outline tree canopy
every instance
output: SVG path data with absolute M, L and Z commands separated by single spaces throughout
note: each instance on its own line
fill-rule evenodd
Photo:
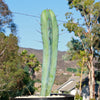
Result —
M 20 65 L 20 56 L 18 54 L 18 44 L 17 44 L 18 42 L 17 37 L 12 34 L 11 34 L 8 36 L 7 37 L 4 33 L 0 33 L 0 41 L 1 39 L 0 44 L 0 54 L 1 52 L 0 59 L 0 91 L 13 91 L 14 94 L 14 90 L 15 92 L 17 88 L 20 87 L 19 83 L 21 82 L 24 77 L 24 72 Z
M 12 13 L 9 8 L 7 4 L 2 0 L 0 0 L 0 32 L 5 32 L 7 28 L 9 28 L 11 33 L 16 34 L 16 25 L 13 21 L 13 20 L 12 16 L 13 17 Z
M 40 64 L 38 60 L 35 56 L 34 54 L 28 54 L 27 50 L 23 50 L 20 54 L 18 51 L 19 49 L 18 44 L 18 40 L 16 36 L 12 34 L 9 34 L 7 37 L 2 31 L 0 34 L 0 41 L 1 39 L 0 44 L 0 94 L 1 98 L 3 98 L 4 100 L 5 95 L 8 95 L 12 97 L 12 96 L 29 95 L 33 94 L 35 90 L 34 85 L 35 80 L 34 79 L 35 75 L 35 71 L 38 71 L 41 65 Z M 6 98 L 5 98 L 6 100 L 8 99 Z
M 64 27 L 68 29 L 67 30 L 71 33 L 73 32 L 77 38 L 78 39 L 73 39 L 68 43 L 68 47 L 70 43 L 70 48 L 68 52 L 70 52 L 71 56 L 70 55 L 71 59 L 70 57 L 71 60 L 75 54 L 77 54 L 81 55 L 80 53 L 84 51 L 84 52 L 87 57 L 87 65 L 89 72 L 89 82 L 90 94 L 90 98 L 95 98 L 95 83 L 94 70 L 95 72 L 94 63 L 94 59 L 99 58 L 100 58 L 100 2 L 95 2 L 95 0 L 68 0 L 68 4 L 70 8 L 70 9 L 74 9 L 73 8 L 80 13 L 81 17 L 77 19 L 73 14 L 72 12 L 68 12 L 65 14 L 67 21 L 68 22 L 64 23 Z M 68 57 L 68 54 L 67 55 Z

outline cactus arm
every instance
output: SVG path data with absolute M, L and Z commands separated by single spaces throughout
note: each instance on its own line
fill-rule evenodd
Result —
M 58 44 L 58 32 L 59 34 L 58 29 L 57 21 L 55 15 L 52 10 L 49 10 L 51 18 L 52 26 L 52 48 L 51 46 L 52 50 L 51 59 L 51 64 L 49 76 L 48 84 L 47 88 L 46 95 L 50 95 L 51 90 L 55 79 L 56 70 L 57 62 L 57 58 Z
M 50 73 L 48 73 L 50 62 L 49 58 L 50 60 L 50 54 L 49 43 L 50 45 L 48 30 L 48 24 L 47 20 L 48 20 L 47 12 L 48 11 L 44 10 L 41 15 L 41 29 L 43 44 L 43 59 L 42 72 L 42 85 L 41 92 L 41 96 L 45 96 L 46 90 L 48 79 L 48 74 Z

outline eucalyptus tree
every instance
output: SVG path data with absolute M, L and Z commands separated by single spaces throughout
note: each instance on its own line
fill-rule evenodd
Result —
M 95 72 L 94 63 L 93 61 L 95 57 L 100 58 L 100 2 L 95 2 L 95 0 L 68 0 L 68 2 L 70 9 L 74 9 L 73 8 L 80 13 L 81 17 L 77 19 L 76 18 L 71 12 L 67 12 L 66 15 L 67 22 L 65 24 L 64 22 L 64 27 L 68 29 L 67 30 L 71 33 L 73 32 L 78 39 L 76 39 L 80 42 L 79 47 L 81 43 L 82 49 L 85 53 L 86 54 L 88 59 L 87 60 L 87 65 L 89 72 L 89 85 L 90 95 L 90 99 L 95 98 L 95 77 L 94 77 L 95 75 L 94 70 Z M 77 51 L 79 50 L 74 50 Z

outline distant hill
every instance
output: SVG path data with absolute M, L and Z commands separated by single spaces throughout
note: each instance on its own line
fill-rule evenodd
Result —
M 63 69 L 64 70 L 68 67 L 75 67 L 76 64 L 75 61 L 64 61 L 62 58 L 63 55 L 67 53 L 64 51 L 58 51 L 58 55 L 57 64 L 57 69 Z M 36 58 L 37 57 L 41 64 L 42 64 L 43 50 L 38 50 L 30 48 L 25 48 L 20 47 L 19 50 L 19 52 L 23 51 L 25 49 L 27 50 L 29 54 L 31 54 L 29 53 L 35 54 Z

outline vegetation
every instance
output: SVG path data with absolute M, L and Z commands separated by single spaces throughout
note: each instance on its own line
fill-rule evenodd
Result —
M 18 41 L 17 37 L 15 36 L 16 34 L 16 26 L 12 19 L 12 14 L 7 5 L 3 0 L 0 0 L 0 100 L 9 100 L 9 97 L 24 95 L 26 95 L 33 94 L 35 90 L 34 85 L 35 80 L 34 79 L 35 75 L 35 71 L 38 71 L 41 65 L 37 59 L 34 54 L 29 54 L 28 55 L 26 50 L 23 50 L 21 54 L 17 51 L 19 50 Z M 11 33 L 13 33 L 6 36 L 4 32 L 6 31 L 6 28 L 9 28 Z
M 24 49 L 21 53 L 20 56 L 21 56 L 21 60 L 22 64 L 21 62 L 23 68 L 28 71 L 29 75 L 30 73 L 30 77 L 33 81 L 34 80 L 35 74 L 34 72 L 36 71 L 40 71 L 39 70 L 41 66 L 40 62 L 38 61 L 34 54 L 28 54 L 27 50 Z
M 35 90 L 34 85 L 35 80 L 34 79 L 35 75 L 35 71 L 38 71 L 40 66 L 41 66 L 34 54 L 30 54 L 25 50 L 22 51 L 20 55 L 18 52 L 19 47 L 18 44 L 18 40 L 16 36 L 15 37 L 16 31 L 16 26 L 12 18 L 12 13 L 9 9 L 6 3 L 2 0 L 0 0 L 0 99 L 2 100 L 6 100 L 10 97 L 21 95 L 29 95 L 33 94 Z M 74 15 L 70 12 L 67 12 L 65 16 L 67 21 L 68 22 L 64 23 L 64 27 L 71 33 L 73 32 L 74 33 L 76 38 L 72 38 L 72 40 L 66 45 L 70 48 L 69 49 L 66 54 L 66 55 L 62 57 L 66 60 L 73 60 L 73 59 L 77 60 L 78 70 L 78 74 L 80 77 L 80 83 L 79 85 L 80 93 L 75 96 L 76 99 L 83 99 L 79 97 L 81 96 L 81 94 L 82 78 L 83 74 L 86 70 L 87 67 L 88 69 L 89 82 L 90 96 L 90 100 L 95 100 L 95 74 L 96 76 L 94 62 L 95 59 L 99 61 L 100 61 L 100 2 L 95 2 L 95 0 L 68 0 L 68 4 L 70 8 L 71 9 L 75 9 L 80 13 L 81 17 L 81 18 L 76 19 Z M 56 70 L 57 60 L 58 39 L 58 28 L 57 21 L 55 15 L 52 10 L 45 10 L 42 12 L 41 19 L 41 27 L 43 43 L 44 50 L 43 51 L 43 62 L 42 73 L 43 71 L 42 78 L 42 84 L 41 95 L 46 95 L 44 96 L 50 95 L 51 89 L 54 82 Z M 7 27 L 8 28 L 9 28 L 12 34 L 6 35 L 8 36 L 5 35 Z M 71 68 L 67 68 L 67 71 L 76 72 L 76 69 Z M 99 71 L 97 74 L 96 80 L 97 79 L 100 85 L 100 81 L 98 77 L 100 76 Z
M 17 41 L 18 43 L 17 37 L 12 34 L 8 35 L 10 36 L 5 36 L 5 34 L 4 33 L 0 33 L 0 41 L 1 39 L 0 44 L 0 92 L 2 95 L 2 92 L 12 92 L 12 90 L 14 94 L 16 92 L 19 87 L 20 89 L 20 83 L 24 77 L 24 72 L 20 65 L 20 56 L 18 54 L 18 48 Z
M 76 100 L 83 100 L 83 98 L 77 93 L 76 92 L 75 99 Z
M 89 83 L 90 95 L 90 99 L 95 98 L 95 84 L 94 69 L 94 65 L 93 60 L 96 59 L 100 58 L 100 52 L 99 54 L 100 50 L 100 2 L 96 2 L 93 0 L 68 0 L 68 2 L 70 9 L 74 8 L 75 9 L 81 14 L 81 18 L 77 19 L 75 18 L 71 12 L 67 12 L 66 15 L 67 23 L 64 23 L 64 27 L 67 28 L 67 29 L 70 33 L 73 32 L 77 38 L 78 39 L 75 39 L 71 40 L 70 44 L 72 44 L 71 48 L 70 49 L 70 54 L 71 52 L 74 56 L 76 54 L 74 53 L 80 54 L 80 51 L 84 52 L 87 59 L 87 62 L 86 60 L 85 64 L 87 67 L 89 71 Z M 72 54 L 71 56 L 73 57 Z
M 7 4 L 3 1 L 5 0 L 0 0 L 0 32 L 5 32 L 7 28 L 9 28 L 11 33 L 16 34 L 16 26 L 14 22 L 13 21 L 12 17 L 12 13 L 9 8 Z
M 84 50 L 83 49 L 81 42 L 79 40 L 72 38 L 71 41 L 68 42 L 66 46 L 70 49 L 65 53 L 67 54 L 63 55 L 63 59 L 69 61 L 69 60 L 73 60 L 73 55 L 76 55 L 76 51 L 78 55 L 79 51 L 80 53 L 80 50 Z M 75 58 L 76 60 L 78 59 L 76 58 Z
M 41 29 L 43 44 L 43 60 L 42 75 L 42 83 L 41 96 L 46 96 L 50 95 L 52 87 L 54 82 L 56 71 L 57 59 L 58 43 L 58 27 L 56 18 L 54 12 L 52 10 L 46 9 L 48 10 L 44 10 L 41 15 Z
M 79 90 L 79 96 L 81 96 L 82 88 L 81 89 L 82 83 L 83 77 L 82 79 L 84 71 L 86 76 L 87 75 L 86 70 L 87 72 L 87 65 L 86 67 L 87 60 L 87 56 L 85 52 L 84 51 L 80 51 L 80 53 L 78 55 L 77 53 L 73 56 L 74 60 L 76 57 L 78 59 L 77 62 L 78 67 L 79 66 L 77 75 L 80 76 L 79 88 L 80 92 Z
M 35 70 L 39 71 L 40 64 L 36 57 L 32 54 L 28 55 L 26 50 L 22 51 L 21 55 L 20 53 L 19 55 L 18 50 L 19 48 L 17 43 L 18 43 L 17 37 L 12 34 L 11 34 L 8 36 L 7 37 L 4 33 L 0 33 L 0 41 L 1 39 L 0 44 L 0 95 L 3 100 L 5 96 L 5 95 L 12 97 L 12 96 L 23 95 L 33 94 L 35 90 L 34 85 L 34 79 L 33 81 L 34 76 L 34 74 L 33 76 Z M 7 100 L 7 98 L 5 99 Z
M 73 73 L 77 72 L 77 69 L 68 67 L 67 70 L 69 72 L 73 72 Z

